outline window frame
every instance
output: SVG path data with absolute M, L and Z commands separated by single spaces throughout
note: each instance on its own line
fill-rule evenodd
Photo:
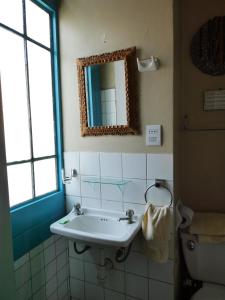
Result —
M 62 156 L 63 150 L 62 127 L 61 91 L 60 84 L 60 72 L 59 49 L 58 18 L 57 0 L 30 0 L 50 15 L 50 48 L 52 71 L 52 79 L 53 103 L 55 138 L 55 155 L 49 156 L 56 159 L 57 190 L 31 199 L 11 207 L 10 211 L 11 215 L 14 259 L 17 259 L 39 244 L 51 235 L 49 227 L 51 223 L 62 217 L 65 213 L 64 188 L 62 181 L 61 169 L 63 168 L 63 161 Z M 26 31 L 22 34 L 13 29 L 1 24 L 0 26 L 25 38 L 44 48 L 43 45 L 26 36 Z M 32 157 L 29 161 L 41 160 Z M 25 0 L 21 0 L 21 5 L 24 4 Z M 11 163 L 6 164 L 10 165 Z

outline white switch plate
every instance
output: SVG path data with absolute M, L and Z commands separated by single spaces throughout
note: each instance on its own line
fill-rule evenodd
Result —
M 151 146 L 161 146 L 161 125 L 147 125 L 146 128 L 146 145 Z

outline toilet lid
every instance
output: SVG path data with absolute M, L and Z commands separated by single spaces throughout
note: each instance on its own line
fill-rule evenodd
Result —
M 205 285 L 192 296 L 191 300 L 224 300 L 225 298 L 225 286 L 215 285 Z

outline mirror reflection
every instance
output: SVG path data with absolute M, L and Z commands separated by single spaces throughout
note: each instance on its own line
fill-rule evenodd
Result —
M 85 84 L 87 104 L 88 126 L 91 127 L 104 126 L 123 125 L 127 125 L 126 102 L 125 68 L 124 60 L 120 60 L 112 62 L 87 66 L 84 68 L 85 76 Z

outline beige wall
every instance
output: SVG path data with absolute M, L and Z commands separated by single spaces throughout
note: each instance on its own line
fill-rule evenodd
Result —
M 210 131 L 202 132 L 198 131 L 194 132 L 186 131 L 181 133 L 182 161 L 181 167 L 182 187 L 181 195 L 183 201 L 194 209 L 201 211 L 221 211 L 225 212 L 225 131 Z M 225 2 L 222 0 L 182 0 L 181 13 L 182 47 L 181 51 L 182 55 L 182 71 L 181 98 L 182 100 L 181 117 L 188 113 L 190 121 L 189 126 L 193 128 L 214 128 L 221 127 L 225 128 L 225 112 L 202 112 L 203 91 L 209 89 L 225 88 L 225 76 L 220 76 L 214 77 L 201 73 L 192 63 L 190 57 L 190 43 L 193 35 L 203 23 L 207 22 L 208 19 L 218 15 L 224 15 L 225 11 Z
M 63 0 L 60 9 L 61 74 L 62 80 L 63 114 L 64 132 L 64 147 L 65 151 L 78 150 L 132 152 L 173 152 L 173 32 L 173 9 L 172 0 L 145 0 L 139 1 L 131 0 Z M 80 137 L 79 103 L 75 59 L 81 57 L 112 51 L 133 46 L 137 46 L 139 58 L 147 58 L 153 55 L 160 57 L 162 65 L 159 72 L 138 73 L 139 97 L 139 103 L 141 127 L 143 133 L 147 124 L 162 124 L 164 131 L 164 142 L 162 147 L 145 147 L 145 135 L 119 137 L 121 136 L 91 137 Z

